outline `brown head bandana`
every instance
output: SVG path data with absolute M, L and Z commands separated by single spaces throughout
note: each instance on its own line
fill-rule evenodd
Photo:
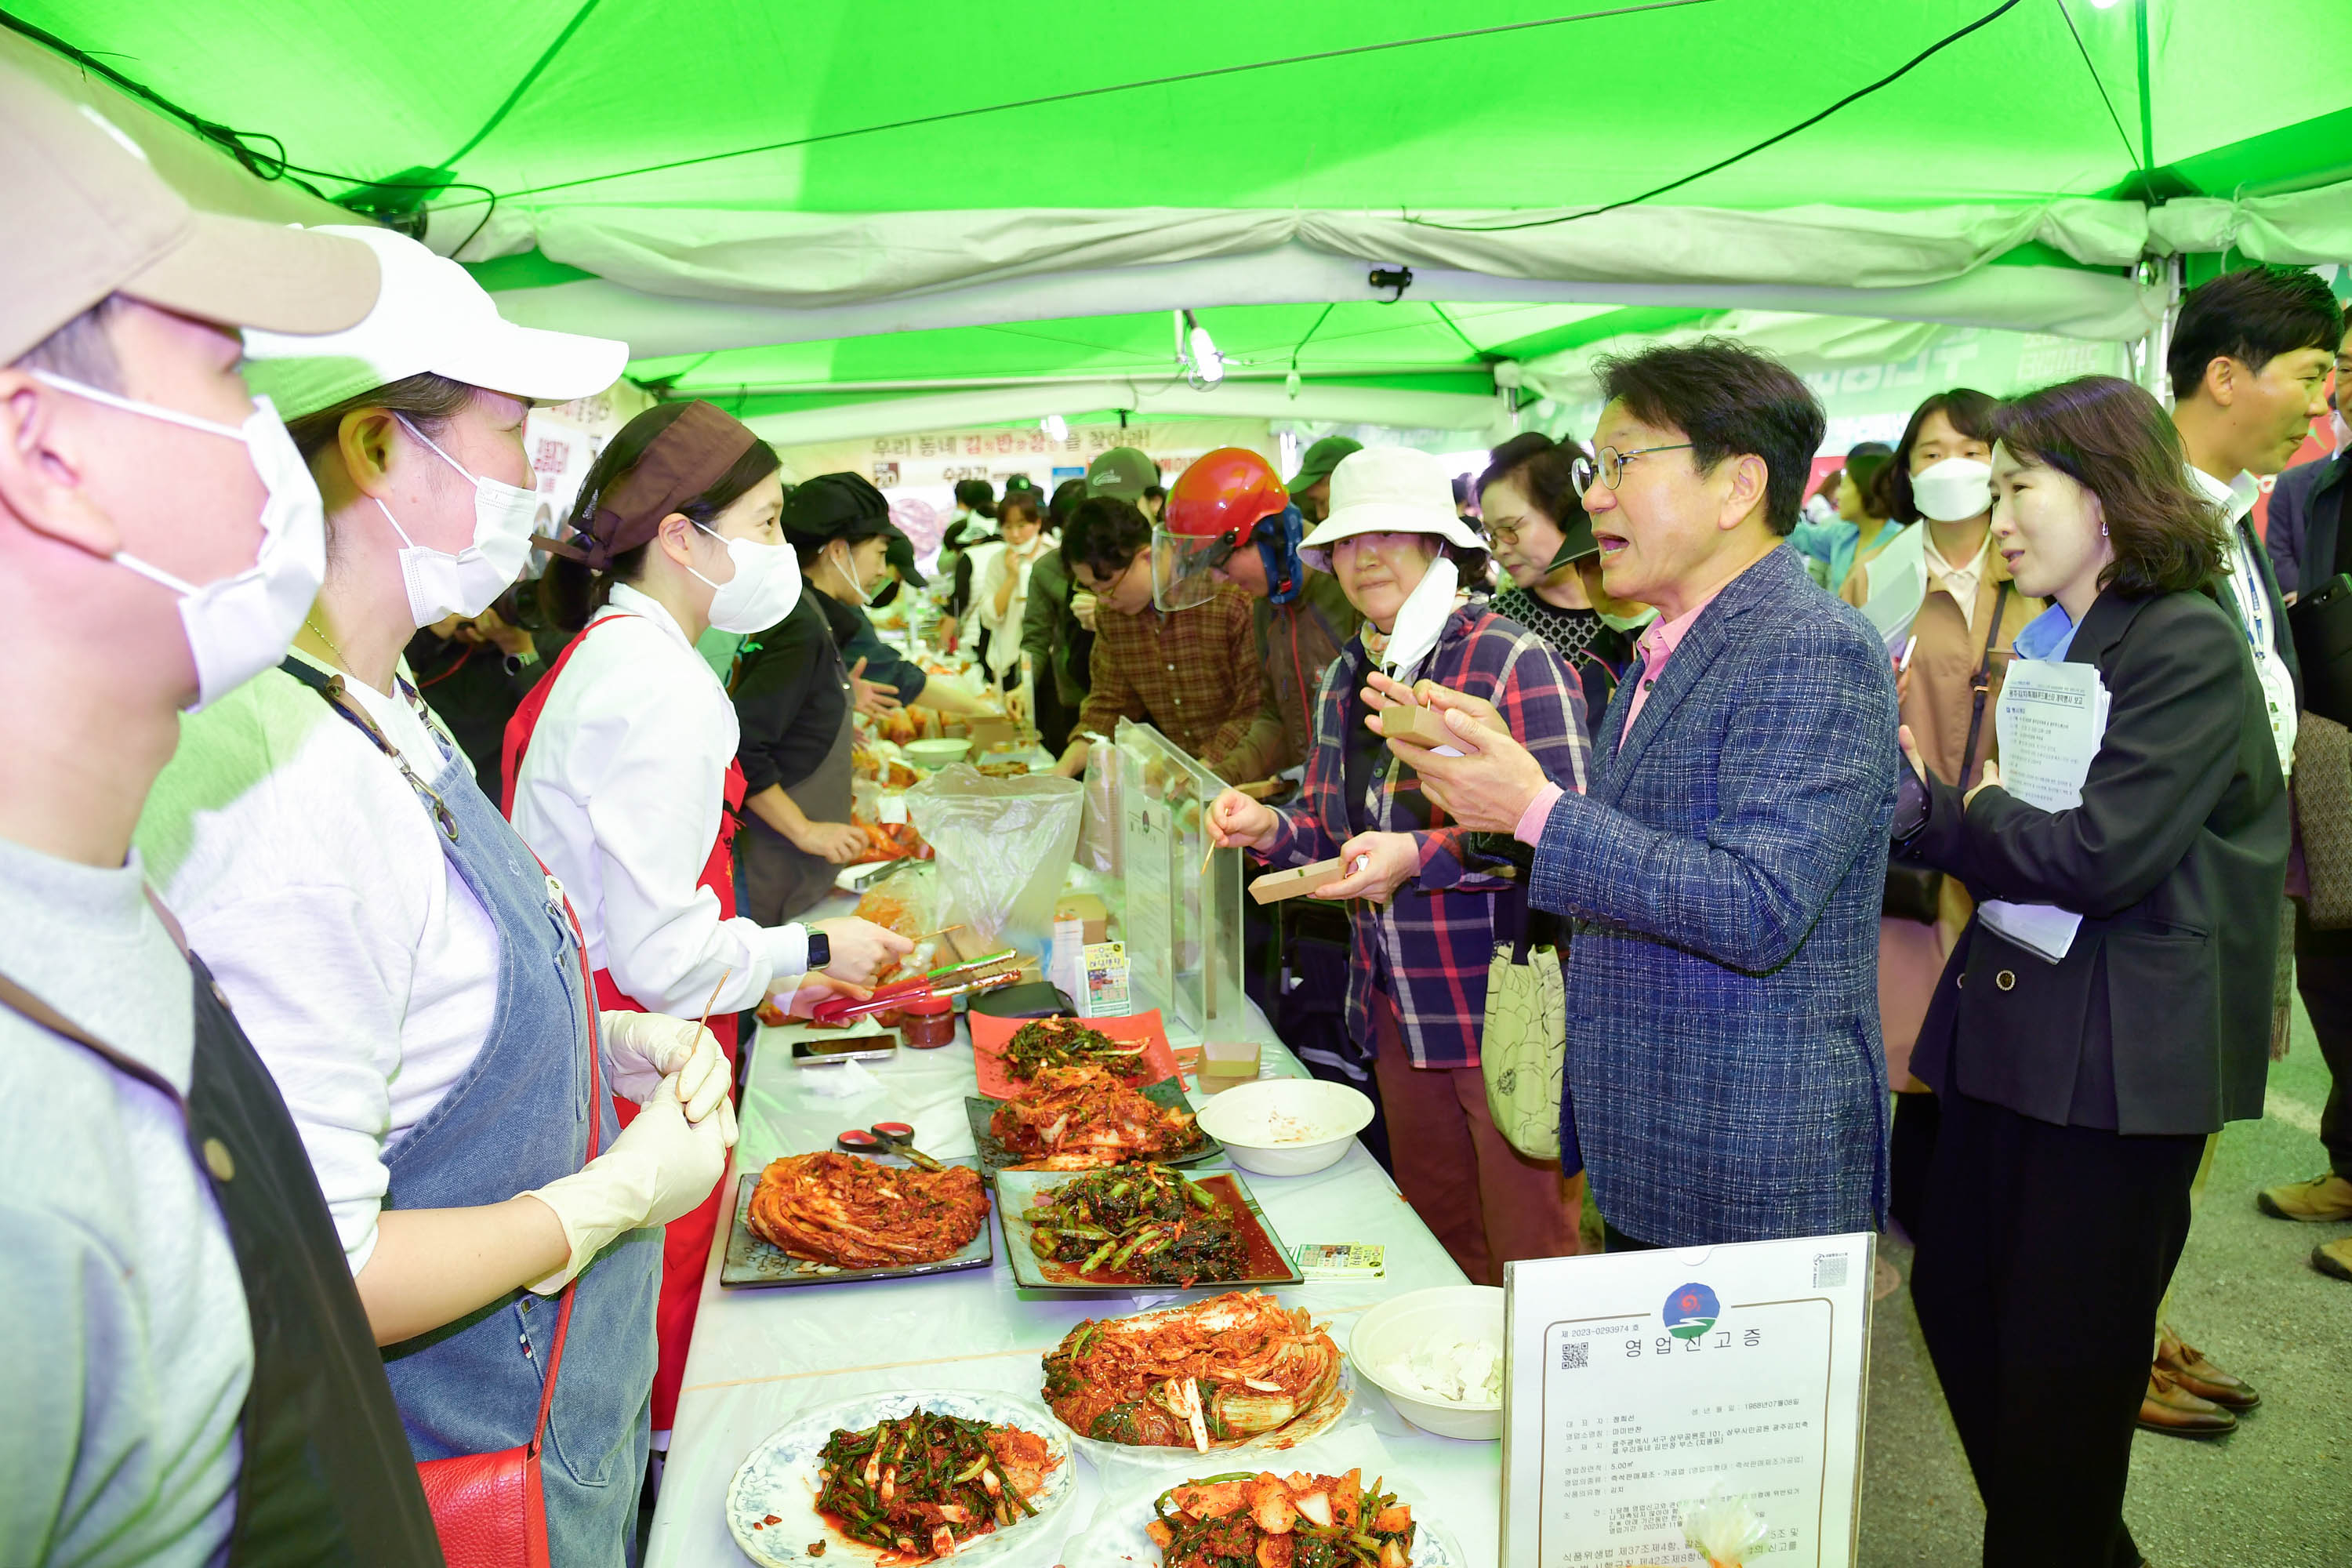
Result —
M 651 441 L 635 464 L 604 490 L 585 528 L 568 542 L 539 537 L 535 542 L 551 552 L 578 561 L 599 572 L 607 569 L 614 559 L 648 542 L 664 519 L 711 489 L 759 439 L 747 426 L 709 402 L 691 402 Z

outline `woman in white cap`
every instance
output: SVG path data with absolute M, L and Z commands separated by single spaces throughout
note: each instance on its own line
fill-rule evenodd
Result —
M 278 1083 L 308 1148 L 419 1461 L 505 1451 L 548 1429 L 541 1482 L 551 1560 L 580 1564 L 622 1563 L 645 1463 L 660 1225 L 698 1202 L 720 1171 L 734 1129 L 717 1045 L 691 1023 L 598 1013 L 565 897 L 477 787 L 465 760 L 397 669 L 398 653 L 417 627 L 488 606 L 525 561 L 534 501 L 520 432 L 530 401 L 585 396 L 618 376 L 625 344 L 512 327 L 464 269 L 386 230 L 351 227 L 382 264 L 383 296 L 359 326 L 321 338 L 247 337 L 249 378 L 278 402 L 326 503 L 327 577 L 287 660 L 190 717 L 137 832 L 147 864 Z M 647 1102 L 632 1127 L 618 1130 L 601 1088 Z
M 578 634 L 509 722 L 505 755 L 509 815 L 517 830 L 575 898 L 602 1005 L 689 1019 L 708 1014 L 730 1064 L 735 1056 L 735 1015 L 776 994 L 814 1003 L 832 983 L 801 984 L 809 970 L 855 986 L 870 979 L 883 962 L 912 950 L 908 939 L 857 919 L 766 927 L 736 912 L 731 840 L 745 795 L 738 718 L 722 685 L 694 647 L 705 629 L 761 634 L 787 618 L 803 591 L 797 562 L 779 526 L 783 496 L 778 458 L 746 426 L 711 403 L 658 405 L 636 416 L 606 446 L 589 472 L 561 538 L 542 541 L 555 555 L 539 586 L 551 621 Z M 720 1201 L 715 1172 L 699 1205 L 668 1226 L 659 1310 L 660 1366 L 654 1384 L 653 1429 L 669 1428 Z
M 1315 892 L 1318 897 L 1356 900 L 1347 1012 L 1352 1035 L 1375 1045 L 1375 1067 L 1401 1189 L 1474 1283 L 1499 1284 L 1506 1260 L 1576 1253 L 1579 1220 L 1558 1162 L 1533 1162 L 1514 1151 L 1488 1115 L 1478 1055 L 1489 968 L 1497 938 L 1517 939 L 1526 915 L 1521 886 L 1480 855 L 1479 837 L 1448 826 L 1366 721 L 1372 715 L 1361 690 L 1375 672 L 1401 681 L 1466 682 L 1497 707 L 1516 735 L 1559 777 L 1582 782 L 1588 745 L 1580 689 L 1537 635 L 1492 613 L 1480 590 L 1486 559 L 1479 537 L 1456 515 L 1449 477 L 1432 455 L 1385 447 L 1347 455 L 1331 473 L 1329 513 L 1301 543 L 1302 558 L 1334 574 L 1366 622 L 1323 678 L 1302 800 L 1276 809 L 1229 789 L 1212 805 L 1211 824 L 1221 844 L 1244 846 L 1276 868 L 1340 858 L 1344 873 Z

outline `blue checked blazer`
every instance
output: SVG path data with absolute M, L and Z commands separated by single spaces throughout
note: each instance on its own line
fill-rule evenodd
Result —
M 1887 1083 L 1876 1006 L 1877 936 L 1898 758 L 1894 678 L 1881 641 L 1860 614 L 1813 584 L 1796 553 L 1783 544 L 1724 587 L 1667 660 L 1629 735 L 1624 718 L 1641 674 L 1630 670 L 1592 742 L 1590 793 L 1564 795 L 1550 815 L 1533 859 L 1530 900 L 1574 921 L 1568 966 L 1567 1090 L 1598 1207 L 1622 1233 L 1657 1245 L 1684 1246 L 1876 1229 L 1885 1207 Z

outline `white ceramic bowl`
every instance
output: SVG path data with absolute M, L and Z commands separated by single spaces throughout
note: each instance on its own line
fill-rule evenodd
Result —
M 1350 1332 L 1349 1357 L 1357 1375 L 1380 1389 L 1412 1424 L 1437 1435 L 1475 1440 L 1499 1440 L 1504 1413 L 1500 1403 L 1469 1404 L 1434 1400 L 1401 1390 L 1380 1368 L 1429 1342 L 1454 1339 L 1504 1345 L 1506 1293 L 1500 1289 L 1468 1285 L 1423 1289 L 1392 1299 L 1366 1311 Z
M 907 742 L 902 748 L 908 762 L 919 769 L 932 772 L 965 759 L 970 750 L 970 740 L 955 738 L 928 738 Z
M 1200 1127 L 1224 1145 L 1231 1162 L 1249 1172 L 1274 1175 L 1298 1175 L 1320 1171 L 1337 1163 L 1374 1114 L 1370 1100 L 1351 1087 L 1313 1079 L 1277 1079 L 1239 1084 L 1211 1098 L 1196 1113 Z

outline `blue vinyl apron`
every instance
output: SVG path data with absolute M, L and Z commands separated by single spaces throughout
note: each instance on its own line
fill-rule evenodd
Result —
M 590 999 L 581 945 L 561 889 L 445 743 L 432 787 L 446 815 L 419 795 L 444 853 L 499 931 L 499 985 L 492 1024 L 475 1060 L 433 1110 L 386 1152 L 389 1208 L 471 1207 L 500 1203 L 580 1170 L 586 1160 L 590 1113 L 601 1118 L 601 1147 L 610 1148 L 619 1133 L 609 1094 L 592 1099 Z M 626 1232 L 582 1270 L 549 1423 L 543 1473 L 551 1562 L 564 1568 L 622 1564 L 633 1540 L 649 1439 L 648 1406 L 656 1363 L 655 1310 L 663 1253 L 660 1227 Z M 384 1350 L 385 1367 L 415 1457 L 420 1460 L 508 1449 L 531 1441 L 560 1300 L 520 1289 L 446 1326 Z M 324 679 L 305 666 L 290 672 L 318 689 Z

